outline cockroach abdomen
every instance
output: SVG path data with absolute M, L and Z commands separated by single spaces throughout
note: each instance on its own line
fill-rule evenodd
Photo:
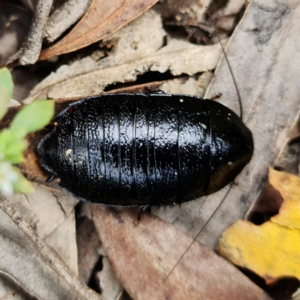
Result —
M 76 102 L 60 113 L 54 120 L 58 125 L 39 143 L 38 150 L 41 165 L 52 174 L 61 179 L 60 185 L 77 197 L 83 200 L 112 205 L 165 205 L 185 202 L 216 191 L 230 182 L 250 160 L 253 152 L 253 142 L 251 132 L 231 110 L 216 102 L 183 95 L 148 94 L 111 94 L 86 99 Z

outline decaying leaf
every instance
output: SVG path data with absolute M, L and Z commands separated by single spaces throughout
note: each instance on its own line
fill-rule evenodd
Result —
M 78 265 L 80 277 L 87 285 L 90 280 L 93 270 L 96 264 L 99 259 L 99 255 L 98 251 L 101 245 L 101 242 L 96 232 L 95 227 L 93 223 L 89 218 L 85 217 L 81 217 L 78 221 L 78 227 L 76 232 L 78 249 Z
M 64 32 L 69 28 L 83 16 L 92 2 L 92 0 L 69 0 L 65 2 L 64 1 L 63 5 L 56 8 L 54 12 L 52 12 L 48 20 L 46 28 L 45 27 L 44 37 L 48 42 L 52 42 L 58 38 Z
M 218 248 L 219 253 L 237 265 L 251 270 L 265 279 L 267 283 L 271 283 L 277 280 L 281 277 L 295 277 L 300 279 L 300 242 L 299 238 L 300 230 L 300 178 L 294 175 L 269 169 L 269 181 L 272 186 L 279 191 L 283 199 L 283 202 L 280 208 L 279 213 L 266 222 L 258 226 L 246 221 L 240 220 L 226 230 L 223 234 L 220 240 Z
M 176 39 L 172 39 L 164 46 L 164 40 L 166 33 L 163 29 L 162 21 L 160 15 L 153 10 L 146 11 L 146 13 L 106 39 L 103 43 L 112 43 L 114 46 L 112 52 L 105 58 L 98 60 L 97 56 L 90 56 L 77 61 L 69 66 L 64 65 L 45 79 L 32 90 L 30 95 L 25 101 L 26 103 L 38 98 L 50 98 L 54 99 L 72 97 L 83 97 L 101 94 L 106 87 L 111 84 L 131 82 L 135 81 L 137 77 L 149 71 L 153 72 L 156 71 L 163 73 L 169 71 L 175 76 L 185 74 L 192 75 L 214 69 L 220 59 L 222 52 L 220 45 L 201 46 L 192 44 L 183 40 Z M 195 94 L 196 90 L 191 90 L 188 94 Z
M 38 236 L 55 249 L 60 256 L 70 267 L 77 275 L 78 270 L 77 263 L 77 252 L 75 232 L 75 222 L 74 207 L 77 202 L 76 199 L 59 191 L 52 189 L 33 183 L 35 193 L 25 196 L 19 193 L 8 198 L 11 206 L 18 209 L 24 220 L 33 227 L 35 228 Z M 52 214 L 48 214 L 50 210 Z M 56 238 L 60 235 L 60 239 Z
M 44 31 L 51 8 L 53 0 L 39 0 L 36 2 L 35 11 L 29 32 L 22 46 L 17 53 L 10 57 L 7 63 L 11 63 L 18 59 L 19 59 L 20 64 L 24 65 L 31 64 L 35 63 L 39 56 L 42 46 L 42 42 Z
M 89 286 L 101 293 L 102 296 L 107 300 L 124 299 L 117 297 L 125 291 L 117 279 L 115 275 L 110 262 L 103 248 L 91 216 L 90 205 L 86 202 L 80 204 L 80 214 L 77 215 L 78 219 L 77 223 L 78 225 L 76 234 L 78 247 L 78 255 L 79 277 Z
M 155 4 L 158 0 L 118 0 L 110 1 L 94 0 L 85 15 L 81 20 L 68 35 L 51 47 L 42 51 L 39 59 L 42 60 L 58 55 L 74 51 L 80 49 L 98 41 L 109 35 L 140 15 L 150 7 Z
M 77 256 L 75 232 L 74 205 L 76 201 L 71 201 L 70 197 L 64 199 L 60 198 L 57 194 L 54 196 L 51 191 L 45 192 L 39 190 L 39 186 L 35 186 L 37 193 L 32 196 L 25 197 L 20 194 L 7 200 L 0 196 L 0 238 L 1 242 L 0 261 L 0 273 L 5 275 L 5 281 L 0 280 L 0 290 L 4 298 L 9 294 L 17 290 L 23 290 L 39 299 L 100 299 L 102 298 L 86 287 L 77 277 Z M 16 283 L 8 289 L 7 285 L 7 281 Z M 6 288 L 7 294 L 3 295 Z M 51 248 L 55 249 L 55 253 Z
M 192 239 L 173 226 L 152 215 L 143 214 L 141 222 L 137 225 L 137 209 L 127 208 L 121 208 L 93 205 L 92 209 L 93 219 L 105 250 L 122 285 L 133 299 L 244 299 L 270 299 L 267 295 L 236 269 L 231 265 L 204 246 L 197 242 L 193 243 L 187 252 L 168 277 L 169 273 L 190 244 Z

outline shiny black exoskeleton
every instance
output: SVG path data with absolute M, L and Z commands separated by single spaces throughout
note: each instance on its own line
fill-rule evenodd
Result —
M 152 205 L 157 206 L 185 202 L 217 191 L 232 181 L 250 160 L 253 152 L 253 141 L 251 132 L 234 112 L 219 103 L 186 95 L 146 94 L 111 94 L 86 99 L 76 102 L 60 113 L 54 120 L 56 125 L 51 132 L 44 137 L 38 147 L 41 165 L 52 174 L 61 179 L 60 185 L 80 199 L 98 203 L 113 205 Z

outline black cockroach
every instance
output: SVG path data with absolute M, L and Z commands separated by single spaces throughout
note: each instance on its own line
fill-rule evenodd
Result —
M 137 206 L 149 205 L 153 206 L 168 205 L 185 202 L 217 191 L 231 182 L 251 159 L 253 151 L 253 139 L 250 131 L 235 113 L 223 105 L 212 100 L 206 100 L 186 95 L 170 95 L 158 93 L 146 94 L 110 94 L 87 98 L 72 104 L 55 117 L 53 130 L 45 136 L 37 146 L 41 165 L 55 177 L 61 178 L 60 185 L 79 199 L 110 205 Z

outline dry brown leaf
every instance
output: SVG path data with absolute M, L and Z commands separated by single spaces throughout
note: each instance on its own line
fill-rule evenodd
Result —
M 38 197 L 34 199 L 30 197 L 18 196 L 20 198 L 7 200 L 0 196 L 0 253 L 1 257 L 0 262 L 0 273 L 6 275 L 6 281 L 0 281 L 0 291 L 6 291 L 5 297 L 9 297 L 10 292 L 14 292 L 16 288 L 27 291 L 31 295 L 33 295 L 39 299 L 76 299 L 78 296 L 81 299 L 100 299 L 102 298 L 86 287 L 83 283 L 79 281 L 76 275 L 77 267 L 77 259 L 75 235 L 75 224 L 73 206 L 75 204 L 66 199 L 66 203 L 56 196 L 46 197 L 44 192 L 42 202 L 38 192 L 32 197 Z M 44 203 L 48 203 L 51 207 L 51 214 L 48 213 L 50 209 L 42 208 Z M 52 245 L 60 257 L 47 245 L 44 241 Z M 7 284 L 7 280 L 14 283 L 10 288 Z M 68 263 L 73 268 L 73 272 L 69 270 Z M 63 263 L 63 258 L 67 263 Z
M 152 215 L 144 214 L 140 223 L 137 225 L 137 211 L 129 208 L 121 208 L 93 205 L 92 209 L 93 219 L 105 250 L 112 264 L 117 276 L 126 290 L 133 299 L 216 299 L 220 300 L 224 299 L 270 299 L 267 295 L 234 267 L 198 242 L 193 243 L 189 250 L 166 280 L 167 275 L 175 265 L 192 240 L 173 226 Z
M 140 15 L 158 1 L 156 0 L 116 0 L 110 1 L 94 0 L 85 15 L 81 20 L 68 35 L 51 47 L 42 51 L 39 59 L 42 60 L 65 53 L 68 53 L 87 46 L 98 41 L 111 34 L 126 24 Z
M 169 71 L 176 76 L 184 74 L 192 75 L 214 69 L 219 61 L 222 51 L 220 45 L 202 46 L 198 46 L 182 40 L 172 39 L 164 46 L 163 41 L 166 34 L 162 27 L 161 17 L 154 10 L 150 10 L 105 40 L 108 43 L 114 41 L 113 51 L 106 57 L 99 60 L 91 56 L 78 61 L 69 66 L 63 66 L 49 76 L 33 89 L 30 95 L 25 101 L 26 103 L 38 98 L 50 98 L 55 99 L 60 98 L 96 95 L 102 93 L 105 87 L 111 84 L 136 81 L 137 76 L 149 71 L 158 71 L 162 73 Z M 190 90 L 188 93 L 194 95 L 198 92 L 198 89 Z M 199 58 L 195 64 L 195 57 Z M 152 30 L 149 33 L 149 26 Z
M 46 28 L 45 27 L 44 37 L 48 42 L 52 42 L 62 35 L 63 31 L 64 32 L 79 20 L 85 13 L 89 7 L 93 0 L 69 0 L 64 2 L 62 6 L 56 7 L 55 11 L 51 13 L 51 14 L 48 20 Z
M 92 220 L 86 217 L 82 217 L 84 218 L 79 218 L 78 223 L 79 223 L 76 234 L 77 238 L 78 252 L 78 259 L 79 277 L 87 284 L 88 284 L 93 270 L 96 264 L 99 259 L 99 255 L 98 251 L 101 245 L 101 243 Z
M 75 220 L 74 207 L 78 200 L 62 192 L 47 188 L 38 184 L 32 183 L 35 191 L 35 193 L 24 196 L 23 194 L 16 194 L 8 198 L 11 206 L 18 209 L 24 220 L 33 227 L 34 227 L 39 237 L 45 241 L 50 246 L 57 251 L 57 253 L 72 270 L 76 274 L 78 273 L 77 258 L 77 249 L 75 231 Z M 49 210 L 52 213 L 49 215 Z
M 9 58 L 6 64 L 10 64 L 18 60 L 21 65 L 26 65 L 35 63 L 38 59 L 42 46 L 42 41 L 44 32 L 53 2 L 53 0 L 37 0 L 35 7 L 34 12 L 29 31 L 24 41 L 22 46 L 19 51 Z

